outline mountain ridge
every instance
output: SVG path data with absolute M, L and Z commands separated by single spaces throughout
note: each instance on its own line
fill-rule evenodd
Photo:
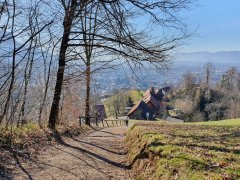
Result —
M 216 52 L 201 51 L 197 52 L 181 52 L 175 53 L 174 58 L 175 61 L 178 62 L 194 62 L 199 63 L 197 62 L 205 63 L 209 62 L 216 63 L 230 63 L 234 66 L 235 64 L 239 65 L 240 63 L 240 51 L 218 51 Z

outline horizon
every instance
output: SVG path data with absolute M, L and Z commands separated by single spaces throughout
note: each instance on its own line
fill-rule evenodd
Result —
M 175 55 L 176 54 L 181 53 L 217 53 L 230 52 L 228 53 L 232 52 L 232 53 L 236 52 L 240 52 L 240 50 L 219 50 L 217 51 L 176 51 Z

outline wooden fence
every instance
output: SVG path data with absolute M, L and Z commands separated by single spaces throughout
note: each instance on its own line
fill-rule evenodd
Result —
M 106 126 L 109 127 L 112 125 L 113 126 L 121 126 L 125 125 L 128 126 L 128 120 L 124 119 L 111 119 L 99 120 L 98 117 L 94 116 L 89 116 L 90 120 L 90 124 L 93 125 L 99 126 L 99 123 L 101 123 L 103 127 L 105 127 L 104 123 L 105 121 Z M 79 122 L 80 128 L 84 122 L 85 124 L 86 116 L 79 116 Z

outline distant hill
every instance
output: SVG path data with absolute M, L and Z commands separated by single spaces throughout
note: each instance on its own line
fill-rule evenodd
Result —
M 187 53 L 183 52 L 177 53 L 175 55 L 175 59 L 177 63 L 189 63 L 189 62 L 198 64 L 199 63 L 204 63 L 211 62 L 214 64 L 223 64 L 236 65 L 240 65 L 240 51 L 220 51 L 218 52 L 195 52 Z

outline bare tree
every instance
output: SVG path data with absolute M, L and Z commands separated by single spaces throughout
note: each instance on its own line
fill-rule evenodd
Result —
M 136 14 L 136 9 L 140 10 L 154 19 L 156 24 L 160 24 L 162 26 L 167 26 L 167 19 L 164 24 L 164 19 L 160 19 L 151 11 L 154 9 L 161 12 L 170 16 L 174 15 L 170 11 L 171 8 L 175 9 L 182 8 L 174 1 L 175 6 L 170 7 L 164 6 L 162 2 L 159 2 L 154 5 L 130 1 L 123 4 L 118 1 L 104 1 L 96 2 L 94 1 L 90 2 L 82 8 L 78 15 L 79 19 L 77 18 L 73 28 L 69 46 L 74 47 L 80 47 L 80 51 L 84 52 L 84 56 L 80 54 L 79 59 L 83 61 L 85 65 L 86 83 L 86 105 L 85 109 L 86 123 L 90 125 L 90 120 L 89 116 L 90 108 L 89 102 L 90 96 L 90 82 L 92 73 L 106 68 L 111 68 L 114 66 L 124 63 L 128 64 L 131 68 L 140 65 L 140 66 L 144 64 L 144 62 L 149 62 L 154 66 L 158 68 L 164 68 L 167 62 L 167 52 L 174 48 L 176 42 L 185 37 L 186 34 L 180 37 L 170 39 L 170 40 L 162 39 L 153 43 L 151 38 L 143 31 L 139 32 L 134 29 L 129 22 L 131 15 Z M 177 23 L 176 17 L 174 22 L 173 18 L 171 23 Z M 94 65 L 98 68 L 91 69 Z
M 62 1 L 62 5 L 64 8 L 65 13 L 63 23 L 63 33 L 60 47 L 59 58 L 59 65 L 57 74 L 57 78 L 55 87 L 53 100 L 50 113 L 48 125 L 50 129 L 55 129 L 56 124 L 58 119 L 59 111 L 59 105 L 61 94 L 62 87 L 66 62 L 66 52 L 68 47 L 68 43 L 73 21 L 75 16 L 75 12 L 78 4 L 76 0 L 69 0 L 68 2 Z
M 232 93 L 235 89 L 235 91 L 239 91 L 240 87 L 239 85 L 240 74 L 237 68 L 233 67 L 232 67 L 224 74 L 223 74 L 221 82 L 221 87 L 228 92 L 232 91 Z
M 42 115 L 44 111 L 45 106 L 47 98 L 47 96 L 49 89 L 50 80 L 51 74 L 51 70 L 54 58 L 54 52 L 59 42 L 58 38 L 55 43 L 53 36 L 52 38 L 52 33 L 49 28 L 48 32 L 49 36 L 48 50 L 46 55 L 45 51 L 46 52 L 44 48 L 43 50 L 43 46 L 40 40 L 39 42 L 41 51 L 44 64 L 44 92 L 43 96 L 42 101 L 40 104 L 38 118 L 38 122 L 41 128 L 43 126 L 42 119 Z M 47 62 L 48 58 L 50 58 L 49 60 L 49 64 L 47 66 Z M 48 57 L 48 53 L 50 53 L 50 57 L 49 57 Z M 39 39 L 41 38 L 39 35 Z
M 184 74 L 183 77 L 183 82 L 184 86 L 186 89 L 190 89 L 195 86 L 197 78 L 196 80 L 196 77 L 193 75 L 195 74 L 193 74 L 189 72 L 189 73 Z
M 64 11 L 63 32 L 60 49 L 59 58 L 59 65 L 54 95 L 49 120 L 49 127 L 54 129 L 58 119 L 59 109 L 59 104 L 61 95 L 61 91 L 64 77 L 64 73 L 66 62 L 66 54 L 68 50 L 73 51 L 67 48 L 72 47 L 80 57 L 84 54 L 86 56 L 82 59 L 86 66 L 85 70 L 86 78 L 86 85 L 87 89 L 86 94 L 86 116 L 89 116 L 89 107 L 90 85 L 92 61 L 94 59 L 99 59 L 96 54 L 100 53 L 102 58 L 104 57 L 105 66 L 111 62 L 113 66 L 116 65 L 116 59 L 120 59 L 122 63 L 126 63 L 131 66 L 143 65 L 145 62 L 149 62 L 154 66 L 160 68 L 164 68 L 167 62 L 168 52 L 174 48 L 181 39 L 186 38 L 186 34 L 184 33 L 175 37 L 171 36 L 169 39 L 165 34 L 160 38 L 155 38 L 155 40 L 150 36 L 149 31 L 139 30 L 132 26 L 133 18 L 137 19 L 141 16 L 145 16 L 151 21 L 153 26 L 155 25 L 162 28 L 169 28 L 173 27 L 177 31 L 182 33 L 184 27 L 178 19 L 178 14 L 177 12 L 186 7 L 190 2 L 190 0 L 183 0 L 177 1 L 173 0 L 167 1 L 159 1 L 155 2 L 149 1 L 135 1 L 131 0 L 123 2 L 121 1 L 95 1 L 91 0 L 87 1 L 67 0 L 69 1 L 61 1 Z M 102 54 L 111 54 L 113 58 L 107 60 L 107 56 L 103 56 Z M 99 70 L 104 66 L 98 66 Z M 87 124 L 89 124 L 89 119 L 86 120 Z
M 204 67 L 205 74 L 204 72 L 205 76 L 205 81 L 207 88 L 209 88 L 211 84 L 211 80 L 213 75 L 214 69 L 213 64 L 209 62 L 210 63 L 207 63 Z
M 3 102 L 1 105 L 0 123 L 2 123 L 3 119 L 6 119 L 8 125 L 10 120 L 19 119 L 15 118 L 15 114 L 19 114 L 18 118 L 24 117 L 29 83 L 32 72 L 32 66 L 35 58 L 36 40 L 36 36 L 42 32 L 47 27 L 54 22 L 48 19 L 47 21 L 43 20 L 39 23 L 37 23 L 39 27 L 37 30 L 36 25 L 36 21 L 39 17 L 39 4 L 35 4 L 33 3 L 28 6 L 24 7 L 20 6 L 21 1 L 12 0 L 10 1 L 4 1 L 4 11 L 1 11 L 1 17 L 4 23 L 4 30 L 1 36 L 1 43 L 0 41 L 1 49 L 1 65 L 2 65 L 8 68 L 4 76 L 1 76 L 0 87 L 0 93 L 4 92 Z M 19 109 L 21 113 L 17 113 Z M 27 19 L 29 21 L 23 21 Z M 7 48 L 5 47 L 7 44 Z

